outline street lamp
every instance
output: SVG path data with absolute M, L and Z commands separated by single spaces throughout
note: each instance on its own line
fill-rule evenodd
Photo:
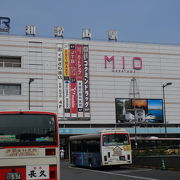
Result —
M 30 86 L 31 84 L 34 80 L 34 78 L 29 78 L 29 111 L 30 109 L 30 94 L 31 90 L 30 92 Z
M 168 83 L 164 83 L 162 87 L 163 91 L 163 110 L 164 114 L 163 118 L 164 116 L 165 130 L 165 137 L 167 137 L 167 127 L 166 114 L 165 101 L 165 92 L 164 88 L 167 86 L 172 85 L 172 83 L 170 82 L 166 82 Z

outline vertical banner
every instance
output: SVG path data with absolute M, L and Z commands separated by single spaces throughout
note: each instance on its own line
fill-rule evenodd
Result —
M 69 53 L 68 44 L 64 44 L 64 116 L 66 117 L 70 117 L 70 68 L 69 63 L 70 65 L 69 58 Z
M 84 116 L 86 117 L 90 117 L 90 102 L 89 87 L 89 46 L 87 45 L 83 45 L 83 58 L 84 74 Z
M 61 44 L 57 44 L 57 84 L 58 92 L 57 90 L 58 94 L 58 112 L 57 110 L 58 117 L 63 117 L 64 114 L 62 113 L 64 113 L 63 108 L 63 45 Z
M 71 100 L 70 98 L 71 106 L 71 117 L 77 117 L 77 91 L 76 76 L 76 57 L 75 44 L 70 44 L 70 96 Z
M 83 99 L 84 101 L 83 96 L 83 65 L 82 50 L 82 45 L 78 44 L 76 46 L 76 50 L 77 66 L 77 101 L 78 113 L 78 117 L 83 117 L 83 110 L 84 112 L 83 107 L 84 103 Z

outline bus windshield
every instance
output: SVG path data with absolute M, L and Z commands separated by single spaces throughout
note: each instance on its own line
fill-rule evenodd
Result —
M 55 145 L 56 143 L 56 135 L 55 122 L 55 118 L 53 115 L 43 114 L 0 114 L 0 146 L 21 146 L 42 145 Z
M 128 134 L 120 134 L 114 133 L 116 134 L 111 134 L 103 135 L 103 145 L 106 146 L 111 146 L 122 145 L 126 145 L 130 144 L 129 139 L 129 138 Z

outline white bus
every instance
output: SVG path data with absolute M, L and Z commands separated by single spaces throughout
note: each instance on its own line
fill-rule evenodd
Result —
M 128 132 L 124 129 L 106 129 L 96 134 L 81 135 L 73 136 L 70 137 L 70 148 L 69 146 L 70 152 L 70 162 L 75 165 L 79 166 L 83 166 L 92 168 L 96 168 L 104 166 L 121 165 L 130 165 L 132 162 L 132 154 L 130 137 Z
M 47 180 L 59 180 L 60 176 L 59 171 L 60 171 L 59 158 L 59 144 L 58 125 L 57 118 L 56 114 L 47 112 L 39 112 L 29 111 L 25 112 L 19 111 L 11 112 L 0 112 L 0 180 L 41 180 L 39 179 Z

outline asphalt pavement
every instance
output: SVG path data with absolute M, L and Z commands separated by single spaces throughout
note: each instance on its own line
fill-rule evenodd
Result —
M 156 169 L 142 168 L 129 167 L 124 167 L 116 168 L 114 167 L 102 169 L 91 169 L 79 167 L 72 166 L 68 161 L 61 161 L 61 171 L 60 169 L 61 179 L 59 180 L 72 180 L 70 179 L 77 180 L 100 180 L 98 179 L 105 180 L 180 180 L 180 171 L 173 171 Z

